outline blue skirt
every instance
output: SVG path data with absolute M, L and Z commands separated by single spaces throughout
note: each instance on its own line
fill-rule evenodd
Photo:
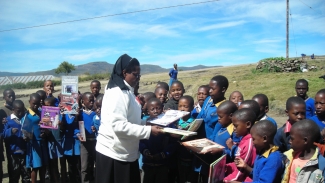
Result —
M 43 140 L 37 141 L 39 140 L 31 140 L 31 141 L 27 143 L 26 162 L 26 167 L 29 168 L 39 168 L 48 164 L 48 149 L 47 142 Z
M 62 140 L 64 155 L 74 156 L 75 155 L 80 155 L 80 141 L 77 139 L 73 137 L 69 138 L 67 138 L 63 137 Z

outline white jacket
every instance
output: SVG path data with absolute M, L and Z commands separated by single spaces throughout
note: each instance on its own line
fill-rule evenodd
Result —
M 131 89 L 129 90 L 122 90 L 118 87 L 110 89 L 106 89 L 103 99 L 102 103 L 101 114 L 101 121 L 98 133 L 96 151 L 104 155 L 120 161 L 133 162 L 139 158 L 139 141 L 142 139 L 149 139 L 151 131 L 151 126 L 145 126 L 141 119 L 141 106 L 136 100 L 136 98 L 133 92 L 133 88 L 126 82 L 124 81 L 126 85 Z

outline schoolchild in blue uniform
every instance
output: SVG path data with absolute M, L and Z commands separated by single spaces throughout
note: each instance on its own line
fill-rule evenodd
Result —
M 260 112 L 257 118 L 257 121 L 266 120 L 268 120 L 273 123 L 276 127 L 277 129 L 277 124 L 275 120 L 267 115 L 267 113 L 269 110 L 269 104 L 268 97 L 264 94 L 258 94 L 256 95 L 251 99 L 255 101 L 259 104 L 260 110 Z
M 100 81 L 96 80 L 92 80 L 94 81 L 91 81 L 90 85 L 90 89 L 91 93 L 94 95 L 95 101 L 99 95 L 104 95 L 100 93 L 101 88 L 101 84 Z
M 81 181 L 82 183 L 86 183 L 90 182 L 93 177 L 94 176 L 90 173 L 93 172 L 93 166 L 88 166 L 93 164 L 95 160 L 96 156 L 96 152 L 95 148 L 96 144 L 96 136 L 92 129 L 95 128 L 94 125 L 93 119 L 96 114 L 97 113 L 93 110 L 94 102 L 94 96 L 93 94 L 89 92 L 85 92 L 82 96 L 82 110 L 81 110 L 79 115 L 80 119 L 80 121 L 84 121 L 85 134 L 86 138 L 84 140 L 79 131 L 77 135 L 81 143 L 80 144 L 80 150 L 81 172 Z
M 185 92 L 184 86 L 182 82 L 178 81 L 174 81 L 170 87 L 169 93 L 170 97 L 169 99 L 164 106 L 164 110 L 169 110 L 167 109 L 176 110 L 178 109 L 178 104 L 179 100 L 183 95 Z
M 197 95 L 197 102 L 194 106 L 194 108 L 191 113 L 191 114 L 195 119 L 197 116 L 200 112 L 202 108 L 203 104 L 205 100 L 209 95 L 209 86 L 207 85 L 202 85 L 198 88 Z
M 177 155 L 178 159 L 177 161 L 178 165 L 179 179 L 180 182 L 193 182 L 193 173 L 194 173 L 192 164 L 193 158 L 193 154 L 192 154 L 183 146 L 178 146 L 177 151 Z M 190 96 L 186 95 L 186 96 L 181 97 L 178 104 L 178 110 L 183 111 L 190 112 L 193 110 L 194 106 L 194 99 Z M 192 117 L 191 113 L 181 118 L 177 123 L 177 127 L 178 129 L 187 130 L 193 122 L 196 119 Z M 191 139 L 189 138 L 182 141 L 187 141 Z
M 273 139 L 275 135 L 277 130 L 273 123 L 267 120 L 263 120 L 255 124 L 254 124 L 250 132 L 253 139 L 253 143 L 256 149 L 257 153 L 256 159 L 255 159 L 253 168 L 247 165 L 241 157 L 236 157 L 235 162 L 236 166 L 241 169 L 244 173 L 250 174 L 253 179 L 252 183 L 260 183 L 264 182 L 273 183 L 277 183 L 281 182 L 282 176 L 284 169 L 283 157 L 282 153 L 278 151 L 278 147 L 273 144 Z
M 103 94 L 99 94 L 96 99 L 95 101 L 95 105 L 94 105 L 96 109 L 96 114 L 93 119 L 94 127 L 95 128 L 92 128 L 93 131 L 96 135 L 97 136 L 100 124 L 101 115 L 100 117 L 102 102 L 103 98 Z
M 313 98 L 308 97 L 307 93 L 309 89 L 308 82 L 308 81 L 304 79 L 301 79 L 297 80 L 295 88 L 296 91 L 296 95 L 304 100 L 306 104 L 306 119 L 310 118 L 315 115 L 315 106 L 314 104 L 315 102 Z
M 61 137 L 62 135 L 60 130 L 61 122 L 59 122 L 58 127 L 58 129 L 46 129 L 47 133 L 47 139 L 49 154 L 49 167 L 48 165 L 50 172 L 50 179 L 55 182 L 60 182 L 59 177 L 60 179 L 60 175 L 58 169 L 58 159 L 60 159 L 61 166 L 61 172 L 65 172 L 62 174 L 65 174 L 66 170 L 63 157 L 64 151 L 62 145 L 62 141 Z M 54 106 L 56 101 L 54 97 L 49 97 L 44 100 L 44 105 L 47 106 Z M 62 119 L 61 115 L 60 114 L 60 119 Z
M 13 114 L 7 117 L 7 122 L 4 127 L 3 134 L 4 137 L 9 146 L 8 159 L 10 159 L 8 169 L 11 173 L 9 177 L 10 182 L 14 183 L 18 183 L 21 176 L 21 178 L 23 183 L 28 183 L 30 180 L 30 173 L 26 167 L 26 145 L 27 143 L 24 138 L 21 129 L 23 123 L 26 116 L 25 108 L 24 103 L 20 100 L 15 100 L 13 103 Z
M 168 181 L 170 157 L 176 151 L 177 141 L 168 134 L 163 134 L 156 136 L 152 136 L 147 140 L 141 140 L 139 144 L 139 149 L 143 157 L 143 170 L 144 172 L 143 183 L 167 183 Z M 163 110 L 161 101 L 157 98 L 153 98 L 148 101 L 147 107 L 150 118 L 154 118 L 161 114 Z
M 225 76 L 219 75 L 217 75 L 212 78 L 209 83 L 209 97 L 207 97 L 202 107 L 202 109 L 197 118 L 198 119 L 202 118 L 203 119 L 203 123 L 199 129 L 198 132 L 197 138 L 207 138 L 211 136 L 212 135 L 216 125 L 218 122 L 217 108 L 218 108 L 220 104 L 226 100 L 224 96 L 229 84 L 228 80 Z M 201 173 L 202 178 L 203 182 L 207 182 L 208 176 L 208 169 L 209 171 L 208 165 L 207 165 L 201 161 L 196 158 L 193 159 L 195 165 L 194 169 L 196 172 Z M 213 159 L 211 155 L 203 155 L 206 161 L 212 161 Z
M 52 97 L 54 97 L 55 101 L 54 106 L 57 107 L 58 107 L 60 102 L 58 98 L 56 98 L 53 96 L 54 88 L 53 82 L 51 80 L 48 80 L 44 81 L 43 89 L 46 93 L 47 98 Z
M 318 91 L 315 96 L 315 102 L 316 114 L 312 117 L 308 119 L 310 119 L 314 121 L 319 127 L 321 131 L 325 128 L 325 89 L 322 89 Z
M 234 146 L 228 147 L 226 142 L 230 139 L 235 142 L 239 143 L 241 138 L 242 137 L 237 137 L 235 132 L 234 131 L 234 126 L 232 123 L 232 115 L 237 109 L 237 108 L 236 104 L 230 101 L 224 101 L 218 108 L 218 112 L 217 110 L 218 118 L 218 123 L 215 127 L 213 134 L 209 137 L 209 139 L 225 147 L 224 149 L 216 148 L 210 148 L 208 152 L 204 152 L 205 154 L 208 153 L 216 155 L 215 159 L 218 159 L 222 154 L 226 154 L 227 156 L 227 162 L 231 162 L 234 158 L 234 153 L 236 152 L 237 146 Z
M 37 174 L 39 170 L 39 173 L 40 181 L 45 183 L 45 174 L 46 166 L 48 162 L 48 147 L 47 143 L 45 139 L 45 133 L 41 131 L 39 124 L 41 119 L 40 118 L 40 112 L 39 110 L 41 97 L 38 94 L 34 93 L 30 95 L 30 99 L 29 102 L 30 106 L 28 109 L 27 115 L 26 117 L 33 129 L 33 135 L 31 140 L 30 138 L 27 144 L 26 163 L 26 167 L 28 168 L 32 168 L 31 177 L 31 179 L 32 183 L 36 183 L 37 179 Z M 25 122 L 23 123 L 26 123 L 26 119 Z

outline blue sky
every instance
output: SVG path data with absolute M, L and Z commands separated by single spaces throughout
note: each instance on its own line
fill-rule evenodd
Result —
M 190 6 L 117 16 L 58 25 L 0 33 L 0 71 L 17 72 L 27 72 L 54 69 L 63 61 L 67 61 L 76 65 L 97 61 L 106 61 L 113 64 L 121 54 L 126 53 L 133 57 L 137 57 L 141 64 L 155 64 L 165 68 L 170 68 L 174 62 L 181 66 L 192 66 L 200 64 L 211 66 L 218 65 L 224 66 L 251 63 L 255 63 L 261 59 L 269 57 L 285 56 L 286 50 L 286 0 L 247 0 L 243 1 L 233 0 L 222 0 L 214 2 Z M 22 0 L 20 1 L 0 1 L 0 30 L 10 29 L 71 20 L 140 10 L 196 2 L 201 0 L 180 0 L 176 1 L 168 0 L 161 1 L 155 0 L 131 0 L 67 1 L 44 1 Z M 290 56 L 305 54 L 325 55 L 325 0 L 290 0 L 291 17 L 290 28 Z M 308 4 L 312 9 L 308 8 L 304 3 Z

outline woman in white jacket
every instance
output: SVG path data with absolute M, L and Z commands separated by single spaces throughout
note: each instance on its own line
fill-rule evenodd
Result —
M 96 149 L 96 183 L 141 183 L 138 161 L 139 153 L 139 141 L 142 139 L 149 139 L 150 134 L 156 135 L 162 132 L 160 127 L 156 126 L 145 126 L 141 119 L 141 105 L 138 103 L 134 94 L 134 88 L 140 79 L 140 65 L 137 59 L 131 57 L 124 53 L 115 63 L 111 77 L 109 81 L 103 98 L 101 112 L 101 124 L 98 133 Z

